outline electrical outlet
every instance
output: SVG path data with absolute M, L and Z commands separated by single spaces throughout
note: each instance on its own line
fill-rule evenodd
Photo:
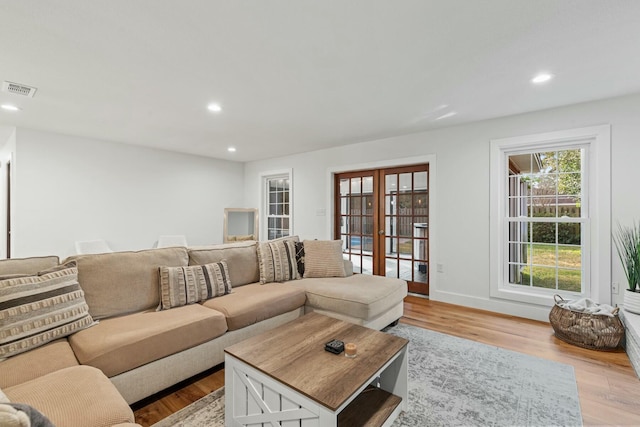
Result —
M 619 283 L 617 282 L 613 282 L 612 285 L 611 290 L 612 288 L 612 294 L 619 294 Z
M 437 266 L 437 272 L 440 273 L 444 273 L 444 265 L 440 263 L 438 263 Z

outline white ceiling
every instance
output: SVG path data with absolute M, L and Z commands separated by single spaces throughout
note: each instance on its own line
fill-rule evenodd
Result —
M 0 103 L 16 103 L 23 111 L 12 113 L 0 110 L 0 124 L 27 127 L 240 161 L 279 156 L 598 99 L 640 91 L 640 1 L 636 0 L 257 0 L 135 0 L 1 0 L 0 5 L 0 79 L 38 87 L 34 99 L 0 92 Z M 545 86 L 533 86 L 528 80 L 544 69 L 556 77 Z M 215 115 L 205 108 L 213 100 L 222 104 L 224 111 Z M 434 120 L 452 110 L 457 116 Z M 236 154 L 225 151 L 230 144 L 238 148 Z

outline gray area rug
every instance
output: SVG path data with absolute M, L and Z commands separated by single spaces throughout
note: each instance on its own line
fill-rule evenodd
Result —
M 400 324 L 385 331 L 409 339 L 409 386 L 408 410 L 396 420 L 393 427 L 434 426 L 582 426 L 582 420 L 576 382 L 573 367 L 563 364 L 403 324 Z M 220 389 L 156 424 L 152 427 L 189 426 L 224 427 L 224 392 Z
M 168 417 L 153 425 L 152 427 L 223 427 L 225 415 L 224 410 L 224 386 Z

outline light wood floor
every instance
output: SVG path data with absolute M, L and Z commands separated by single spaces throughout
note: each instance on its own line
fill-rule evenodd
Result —
M 628 358 L 624 352 L 599 352 L 575 347 L 556 339 L 549 324 L 531 320 L 437 302 L 411 296 L 405 299 L 405 314 L 401 322 L 512 350 L 571 365 L 575 368 L 584 425 L 640 425 L 640 383 L 631 366 Z M 163 393 L 152 397 L 134 406 L 136 421 L 143 426 L 149 426 L 224 385 L 224 368 L 220 366 Z

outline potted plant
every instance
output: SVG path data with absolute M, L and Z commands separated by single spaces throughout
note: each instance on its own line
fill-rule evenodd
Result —
M 630 226 L 621 226 L 619 223 L 613 239 L 628 283 L 628 288 L 625 292 L 623 305 L 625 310 L 633 313 L 640 314 L 640 221 Z

